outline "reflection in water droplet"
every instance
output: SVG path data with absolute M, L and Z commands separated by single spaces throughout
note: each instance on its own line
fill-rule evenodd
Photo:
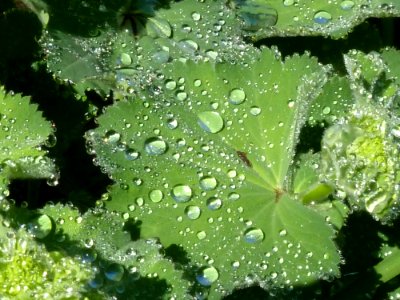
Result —
M 187 185 L 176 185 L 172 190 L 172 192 L 171 193 L 173 198 L 176 202 L 181 203 L 186 202 L 190 200 L 192 196 L 192 189 Z
M 105 273 L 106 278 L 112 281 L 120 281 L 122 278 L 124 274 L 124 267 L 120 265 L 115 263 L 110 265 L 106 268 Z
M 261 229 L 257 228 L 248 228 L 244 233 L 244 240 L 249 243 L 257 243 L 261 242 L 264 238 L 264 233 Z
M 208 191 L 215 189 L 217 185 L 217 181 L 214 177 L 208 176 L 201 178 L 200 182 L 200 186 L 203 190 Z
M 151 201 L 156 203 L 161 201 L 163 199 L 163 195 L 162 191 L 158 190 L 152 190 L 149 195 Z
M 211 266 L 209 267 L 204 267 L 200 269 L 198 274 L 196 277 L 197 282 L 202 285 L 205 286 L 209 286 L 217 280 L 219 276 L 217 269 Z
M 190 205 L 185 208 L 185 213 L 188 217 L 189 219 L 194 220 L 199 218 L 201 213 L 201 209 L 197 206 L 194 206 Z
M 254 116 L 258 116 L 261 112 L 261 108 L 257 107 L 258 106 L 254 106 L 250 108 L 250 113 Z
M 314 18 L 313 18 L 316 23 L 324 25 L 330 22 L 332 18 L 331 14 L 325 11 L 322 11 L 322 10 L 315 13 Z
M 187 99 L 187 95 L 188 96 L 186 92 L 181 91 L 176 93 L 176 97 L 179 101 L 183 101 Z
M 167 127 L 170 129 L 176 129 L 178 126 L 178 121 L 176 119 L 172 118 L 170 119 L 168 119 L 167 122 Z
M 349 10 L 353 8 L 355 4 L 353 1 L 342 1 L 340 5 L 341 9 L 345 10 Z
M 224 122 L 222 118 L 218 112 L 210 111 L 206 111 L 198 114 L 198 123 L 201 127 L 203 129 L 207 132 L 214 133 L 216 133 L 222 130 L 224 126 Z
M 240 195 L 234 192 L 230 193 L 228 196 L 228 200 L 233 201 L 235 201 L 239 199 L 240 197 Z
M 166 142 L 159 138 L 150 138 L 145 141 L 145 151 L 150 155 L 159 155 L 165 153 L 167 149 L 167 145 Z
M 230 103 L 237 105 L 243 103 L 246 97 L 246 95 L 244 91 L 240 89 L 232 89 L 230 93 L 228 99 Z
M 220 198 L 214 197 L 212 197 L 207 200 L 207 207 L 211 210 L 215 210 L 219 209 L 222 205 L 222 200 Z
M 193 12 L 192 15 L 191 14 L 193 20 L 195 21 L 199 21 L 201 18 L 201 14 L 197 12 Z

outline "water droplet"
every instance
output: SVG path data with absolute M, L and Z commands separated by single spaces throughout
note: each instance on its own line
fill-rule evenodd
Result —
M 261 112 L 261 108 L 257 107 L 258 106 L 254 106 L 250 108 L 250 114 L 252 114 L 254 116 L 258 116 Z
M 235 268 L 239 268 L 240 266 L 240 262 L 239 261 L 236 261 L 232 262 L 232 267 Z
M 224 122 L 222 118 L 218 112 L 210 111 L 206 111 L 198 114 L 198 123 L 201 127 L 203 129 L 207 132 L 212 133 L 216 133 L 222 130 L 224 126 Z
M 212 197 L 207 200 L 207 207 L 211 210 L 215 210 L 219 209 L 222 205 L 222 200 L 220 198 L 214 197 Z
M 197 206 L 194 206 L 190 205 L 185 208 L 185 213 L 188 217 L 189 219 L 194 220 L 199 218 L 201 213 L 201 209 Z
M 203 190 L 208 191 L 215 189 L 217 185 L 217 181 L 214 177 L 208 176 L 201 178 L 200 182 L 200 186 Z
M 321 11 L 316 12 L 313 19 L 315 20 L 313 21 L 319 24 L 323 24 L 322 25 L 326 24 L 330 22 L 332 18 L 331 14 L 325 11 L 321 10 Z
M 235 201 L 239 199 L 240 197 L 240 195 L 234 192 L 230 193 L 228 196 L 228 200 L 233 201 Z
M 176 185 L 172 190 L 172 196 L 173 198 L 176 202 L 181 203 L 186 202 L 190 200 L 192 196 L 192 189 L 187 185 Z
M 128 149 L 125 150 L 125 155 L 126 159 L 131 160 L 136 160 L 140 155 L 140 153 L 133 149 L 128 148 Z
M 241 89 L 234 89 L 230 91 L 228 99 L 230 103 L 237 105 L 243 103 L 246 97 L 246 96 L 245 92 Z
M 120 56 L 120 58 L 122 65 L 127 66 L 131 65 L 132 61 L 132 60 L 131 56 L 127 53 L 122 53 Z
M 110 131 L 107 131 L 104 137 L 103 141 L 106 143 L 110 143 L 114 144 L 120 141 L 121 135 L 117 132 L 113 130 L 108 130 Z
M 166 142 L 159 138 L 150 138 L 145 141 L 145 151 L 150 155 L 160 155 L 166 152 L 167 148 L 167 146 Z
M 353 8 L 355 4 L 353 1 L 342 1 L 340 5 L 341 9 L 345 10 L 349 10 Z
M 204 267 L 199 270 L 199 274 L 196 277 L 197 282 L 202 285 L 205 286 L 209 286 L 217 280 L 219 276 L 219 274 L 216 268 L 215 268 L 211 266 L 209 267 Z
M 249 31 L 255 31 L 269 27 L 274 26 L 277 22 L 278 18 L 278 14 L 276 10 L 271 6 L 260 2 L 255 3 L 249 2 L 251 1 L 246 1 L 239 9 L 238 16 L 242 19 L 243 23 L 243 29 Z
M 154 38 L 160 37 L 162 38 L 166 38 L 171 36 L 172 34 L 172 29 L 170 24 L 167 20 L 159 18 L 148 18 L 147 21 L 146 26 L 148 35 Z
M 329 106 L 325 106 L 327 107 L 324 107 L 322 112 L 324 113 L 322 114 L 328 115 L 331 111 L 330 107 Z
M 244 240 L 249 243 L 257 243 L 261 242 L 264 238 L 264 233 L 261 229 L 257 228 L 248 228 L 244 233 Z
M 122 278 L 124 274 L 124 270 L 123 266 L 119 264 L 113 263 L 106 268 L 105 273 L 106 278 L 112 281 L 120 281 Z
M 178 121 L 176 119 L 172 118 L 170 119 L 168 119 L 167 122 L 167 127 L 170 129 L 176 129 L 178 126 Z
M 201 18 L 201 14 L 197 12 L 193 12 L 191 15 L 193 20 L 195 21 L 199 21 Z
M 142 197 L 138 197 L 135 201 L 136 203 L 139 207 L 143 206 L 144 203 L 144 199 Z
M 186 92 L 180 91 L 176 93 L 176 97 L 179 101 L 183 101 L 187 99 L 187 95 L 188 96 Z
M 199 231 L 196 235 L 199 240 L 204 240 L 202 239 L 206 238 L 206 234 L 205 231 Z
M 149 195 L 151 201 L 156 203 L 161 201 L 163 198 L 163 194 L 161 190 L 152 190 Z
M 293 0 L 284 0 L 283 3 L 284 6 L 292 6 L 293 5 L 295 1 Z
M 91 263 L 95 261 L 97 257 L 97 252 L 93 249 L 89 249 L 84 251 L 81 258 L 84 263 Z
M 196 87 L 200 87 L 202 83 L 203 82 L 199 79 L 195 79 L 197 80 L 194 80 L 194 86 Z
M 174 80 L 167 80 L 165 83 L 165 88 L 169 90 L 174 90 L 176 88 L 177 84 Z
M 283 237 L 287 235 L 287 231 L 283 229 L 283 230 L 280 231 L 279 234 L 282 238 Z
M 48 215 L 44 214 L 37 217 L 33 220 L 27 224 L 27 229 L 34 237 L 39 239 L 43 239 L 49 235 L 53 228 L 53 223 L 51 219 Z

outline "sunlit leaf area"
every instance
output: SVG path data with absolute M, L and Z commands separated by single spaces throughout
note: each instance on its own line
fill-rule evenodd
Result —
M 0 9 L 0 299 L 129 299 L 194 299 L 400 299 L 400 86 L 400 0 L 315 1 L 309 0 L 1 0 Z

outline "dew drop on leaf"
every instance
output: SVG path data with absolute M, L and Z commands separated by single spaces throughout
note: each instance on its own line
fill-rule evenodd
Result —
M 174 80 L 167 80 L 165 83 L 165 88 L 169 90 L 174 90 L 176 88 L 177 84 Z
M 207 200 L 207 207 L 211 210 L 215 210 L 219 209 L 222 205 L 222 200 L 220 198 L 214 197 L 212 197 Z
M 132 61 L 132 60 L 131 56 L 127 53 L 122 53 L 120 57 L 120 58 L 122 65 L 127 66 L 131 65 Z
M 124 274 L 124 270 L 123 266 L 115 263 L 110 265 L 106 268 L 105 273 L 106 278 L 112 281 L 120 281 L 122 278 Z
M 283 0 L 283 5 L 286 6 L 292 6 L 293 5 L 295 1 L 293 0 Z
M 349 10 L 353 8 L 355 4 L 353 1 L 342 1 L 340 4 L 341 9 L 345 10 Z
M 228 196 L 228 200 L 233 201 L 235 201 L 239 199 L 240 197 L 240 195 L 234 192 L 230 193 Z
M 180 91 L 176 93 L 176 96 L 177 100 L 182 101 L 186 100 L 187 98 L 187 93 L 182 91 Z
M 204 240 L 202 239 L 206 238 L 206 234 L 205 231 L 199 231 L 196 235 L 199 240 Z
M 30 233 L 36 238 L 41 239 L 43 239 L 49 235 L 53 228 L 53 224 L 51 219 L 48 215 L 44 214 L 37 217 L 33 220 L 27 224 L 27 228 Z
M 203 129 L 207 132 L 212 133 L 216 133 L 222 130 L 224 126 L 224 122 L 223 119 L 218 112 L 210 111 L 205 111 L 198 114 L 198 123 L 202 129 Z
M 113 130 L 108 130 L 110 131 L 107 131 L 103 139 L 105 143 L 109 143 L 114 144 L 120 141 L 121 137 L 121 135 L 117 132 Z
M 331 21 L 332 17 L 330 13 L 321 10 L 321 11 L 316 12 L 313 18 L 316 23 L 324 25 L 325 24 L 329 23 Z
M 128 149 L 125 150 L 125 156 L 127 160 L 136 160 L 139 156 L 140 154 L 136 150 L 128 148 Z
M 192 196 L 192 189 L 187 185 L 176 185 L 172 190 L 172 196 L 173 198 L 176 202 L 181 203 L 186 202 L 190 200 Z
M 201 18 L 201 14 L 197 12 L 193 12 L 192 15 L 191 14 L 193 20 L 195 21 L 199 21 Z
M 167 146 L 166 142 L 159 138 L 150 138 L 145 141 L 145 151 L 150 155 L 160 155 L 166 152 L 167 148 Z
M 259 228 L 248 228 L 244 233 L 244 240 L 249 243 L 257 243 L 261 242 L 264 238 L 264 232 Z
M 200 186 L 203 190 L 208 191 L 215 189 L 217 186 L 217 181 L 214 177 L 208 176 L 207 176 L 200 179 Z
M 189 219 L 194 220 L 199 218 L 201 213 L 201 209 L 197 206 L 190 205 L 185 208 L 185 213 Z
M 178 126 L 178 121 L 176 119 L 172 118 L 170 119 L 168 119 L 167 122 L 167 127 L 170 129 L 176 129 Z
M 230 103 L 237 105 L 243 103 L 246 97 L 246 96 L 245 92 L 241 89 L 234 89 L 230 91 L 228 99 Z
M 258 116 L 261 112 L 261 108 L 257 107 L 258 106 L 254 106 L 250 108 L 250 113 L 254 116 Z
M 204 267 L 200 269 L 199 273 L 196 277 L 197 282 L 202 285 L 205 286 L 209 286 L 217 280 L 219 276 L 217 269 L 211 266 L 209 267 Z
M 151 201 L 156 203 L 161 201 L 163 198 L 163 194 L 161 190 L 152 190 L 149 194 L 149 196 Z

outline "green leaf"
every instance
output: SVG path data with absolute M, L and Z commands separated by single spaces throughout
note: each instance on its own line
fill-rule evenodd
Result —
M 58 176 L 53 161 L 45 156 L 47 152 L 42 147 L 53 132 L 51 124 L 42 117 L 41 113 L 37 111 L 37 105 L 29 103 L 29 97 L 23 97 L 19 94 L 6 93 L 3 87 L 0 87 L 0 159 L 1 163 L 0 170 L 0 188 L 2 195 L 1 197 L 8 196 L 7 185 L 10 179 L 37 178 L 45 178 L 53 181 L 57 180 Z
M 97 155 L 95 161 L 117 182 L 110 190 L 111 201 L 104 202 L 108 209 L 127 213 L 141 222 L 141 234 L 142 238 L 159 237 L 163 246 L 177 245 L 182 247 L 195 271 L 191 278 L 204 286 L 211 286 L 210 298 L 230 293 L 234 288 L 259 283 L 265 288 L 305 284 L 322 278 L 338 275 L 339 256 L 331 239 L 333 232 L 324 219 L 295 200 L 289 174 L 300 129 L 306 118 L 309 103 L 317 96 L 326 80 L 326 69 L 307 56 L 293 56 L 282 63 L 276 51 L 265 49 L 253 59 L 235 63 L 175 62 L 164 69 L 162 79 L 154 82 L 160 92 L 145 94 L 148 89 L 140 92 L 143 100 L 130 98 L 108 108 L 98 120 L 99 128 L 87 133 L 89 152 Z
M 348 115 L 339 122 L 326 130 L 322 147 L 322 170 L 325 180 L 336 186 L 340 198 L 347 198 L 354 209 L 365 209 L 374 217 L 384 222 L 390 221 L 398 215 L 399 206 L 398 201 L 400 195 L 397 186 L 400 181 L 398 148 L 399 128 L 398 116 L 394 112 L 399 106 L 399 88 L 393 79 L 388 76 L 388 69 L 378 53 L 363 54 L 362 52 L 352 51 L 345 59 L 355 103 Z
M 78 256 L 81 260 L 94 266 L 98 271 L 94 279 L 88 284 L 95 290 L 101 291 L 111 296 L 140 298 L 145 297 L 157 298 L 166 297 L 174 297 L 178 299 L 186 299 L 191 285 L 187 280 L 183 279 L 183 272 L 175 268 L 174 264 L 162 255 L 162 245 L 154 239 L 132 241 L 130 233 L 124 229 L 130 221 L 127 214 L 122 215 L 98 209 L 93 211 L 89 211 L 82 215 L 73 207 L 57 205 L 49 205 L 41 210 L 42 215 L 53 220 L 52 236 L 46 240 L 48 246 L 58 249 L 64 249 L 69 255 Z
M 251 37 L 254 40 L 259 40 L 266 37 L 279 36 L 306 36 L 315 35 L 330 36 L 334 38 L 340 38 L 346 36 L 353 28 L 361 23 L 366 19 L 370 17 L 395 17 L 400 15 L 400 4 L 398 0 L 385 1 L 387 0 L 370 1 L 366 0 L 340 1 L 323 2 L 319 1 L 310 2 L 306 1 L 286 0 L 262 1 L 264 0 L 231 0 L 231 4 L 235 9 L 239 20 L 241 21 L 245 36 Z

